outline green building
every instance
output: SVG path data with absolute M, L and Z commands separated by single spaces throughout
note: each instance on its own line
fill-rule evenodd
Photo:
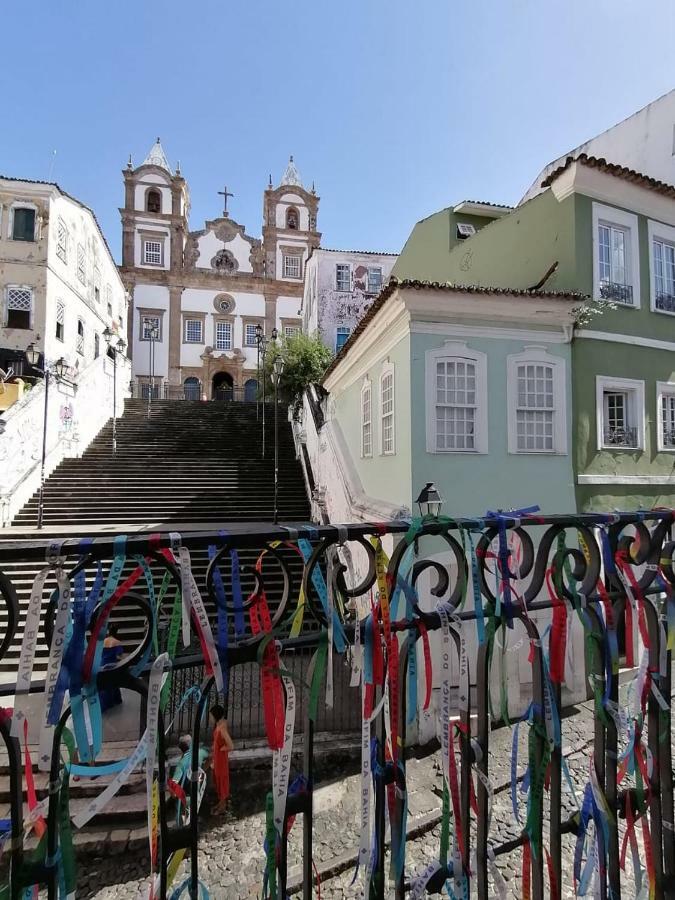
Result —
M 440 211 L 415 226 L 392 273 L 400 279 L 419 279 L 512 290 L 576 292 L 592 298 L 577 316 L 571 345 L 572 391 L 572 469 L 578 511 L 644 508 L 675 505 L 675 187 L 651 177 L 582 153 L 568 158 L 550 172 L 522 204 L 481 227 L 461 228 L 465 220 L 457 209 Z M 469 235 L 457 240 L 460 230 Z

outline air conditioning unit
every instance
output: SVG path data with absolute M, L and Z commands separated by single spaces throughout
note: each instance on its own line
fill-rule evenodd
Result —
M 457 235 L 458 239 L 462 240 L 468 238 L 476 233 L 476 229 L 472 224 L 464 223 L 457 223 Z

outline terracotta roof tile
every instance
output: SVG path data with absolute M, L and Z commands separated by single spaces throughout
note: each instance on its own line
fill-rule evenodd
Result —
M 564 163 L 547 176 L 541 183 L 542 188 L 550 186 L 557 178 L 575 162 L 607 173 L 655 191 L 669 197 L 675 198 L 675 186 L 661 181 L 623 166 L 611 163 L 603 158 L 599 158 L 582 153 L 577 156 L 568 156 Z
M 449 282 L 428 281 L 416 279 L 399 279 L 395 277 L 391 277 L 374 301 L 349 338 L 335 357 L 327 369 L 322 379 L 322 383 L 349 351 L 360 335 L 396 289 L 407 289 L 445 291 L 451 293 L 464 293 L 486 295 L 520 296 L 525 297 L 572 300 L 582 302 L 588 298 L 583 293 L 572 291 L 535 291 L 531 290 L 457 284 Z

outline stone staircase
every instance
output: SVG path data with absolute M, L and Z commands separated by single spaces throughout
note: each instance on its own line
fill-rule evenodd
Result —
M 273 409 L 266 408 L 266 457 L 262 458 L 262 421 L 256 417 L 256 403 L 210 403 L 154 400 L 149 417 L 145 400 L 127 400 L 124 414 L 117 422 L 117 453 L 112 455 L 112 422 L 105 426 L 80 459 L 65 459 L 46 481 L 44 523 L 51 539 L 63 525 L 69 536 L 163 530 L 227 530 L 227 522 L 273 522 L 274 446 Z M 143 777 L 137 777 L 75 840 L 84 849 L 118 852 L 145 844 L 145 802 Z M 301 467 L 296 459 L 290 425 L 279 409 L 279 521 L 308 522 L 310 513 Z M 12 579 L 19 601 L 19 624 L 12 646 L 0 663 L 0 683 L 14 683 L 31 586 L 40 565 L 19 560 L 3 565 L 3 572 Z M 141 641 L 145 626 L 130 596 L 116 607 L 112 619 L 119 625 L 121 642 L 131 648 Z M 37 496 L 33 496 L 14 519 L 11 537 L 47 537 L 47 531 L 31 533 L 37 517 Z M 216 612 L 204 589 L 208 555 L 205 550 L 192 552 L 192 567 L 215 629 Z M 271 561 L 264 569 L 266 594 L 272 608 L 280 599 L 283 580 L 280 566 Z M 72 810 L 105 787 L 106 779 L 84 780 L 72 783 Z M 241 581 L 244 598 L 256 587 L 252 571 L 259 550 L 240 550 Z M 298 595 L 303 563 L 293 550 L 281 550 L 291 573 L 292 598 Z M 41 628 L 33 676 L 37 680 L 45 677 L 48 651 Z M 134 740 L 133 728 L 106 751 L 115 759 L 127 755 Z M 8 772 L 0 758 L 0 819 L 7 811 Z M 220 567 L 226 586 L 230 582 L 230 560 L 227 556 Z M 172 592 L 158 620 L 167 624 L 173 600 Z M 47 788 L 44 776 L 36 772 L 38 796 Z M 7 612 L 0 603 L 0 634 L 7 623 Z M 142 577 L 133 590 L 143 595 L 148 591 Z M 135 561 L 128 560 L 121 581 L 136 567 Z M 155 592 L 161 587 L 161 572 L 154 570 Z M 87 589 L 94 581 L 92 566 L 87 571 Z M 47 581 L 45 594 L 56 585 L 53 579 Z M 109 570 L 110 560 L 103 562 L 104 574 Z

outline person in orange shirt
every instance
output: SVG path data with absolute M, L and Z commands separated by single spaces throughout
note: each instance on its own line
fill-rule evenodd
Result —
M 234 747 L 228 728 L 224 710 L 221 705 L 217 704 L 210 708 L 209 718 L 213 731 L 213 739 L 211 759 L 215 789 L 218 797 L 218 802 L 213 809 L 213 814 L 221 814 L 225 811 L 230 792 L 229 763 L 229 755 Z

